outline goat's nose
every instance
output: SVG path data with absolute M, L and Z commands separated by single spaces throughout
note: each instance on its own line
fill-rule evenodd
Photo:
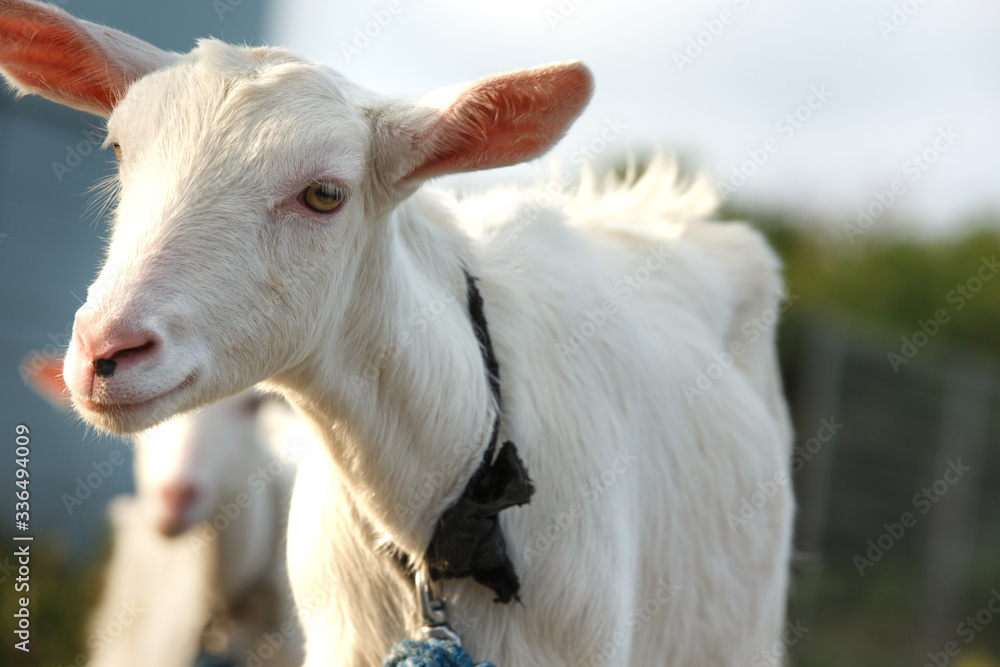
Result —
M 154 354 L 158 345 L 156 336 L 151 332 L 117 323 L 108 324 L 102 323 L 95 312 L 78 313 L 75 326 L 75 330 L 87 359 L 92 363 L 94 375 L 98 377 L 111 377 L 121 365 L 136 363 Z
M 164 486 L 161 490 L 161 497 L 168 508 L 173 513 L 181 513 L 196 500 L 198 496 L 198 492 L 195 486 L 189 483 L 181 483 Z
M 199 494 L 196 488 L 188 483 L 164 486 L 160 491 L 162 500 L 167 510 L 162 515 L 158 523 L 158 528 L 161 534 L 170 537 L 176 536 L 184 530 L 189 523 L 185 517 L 188 509 L 197 499 Z

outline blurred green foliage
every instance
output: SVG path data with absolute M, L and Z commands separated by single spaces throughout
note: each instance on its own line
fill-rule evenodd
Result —
M 0 596 L 0 616 L 9 620 L 17 608 L 17 599 L 22 595 L 30 595 L 29 609 L 31 624 L 30 652 L 26 653 L 14 648 L 14 641 L 5 641 L 0 649 L 0 664 L 24 667 L 78 667 L 85 664 L 85 642 L 86 622 L 90 611 L 97 603 L 103 583 L 103 565 L 110 549 L 105 548 L 97 562 L 82 567 L 71 558 L 58 539 L 40 538 L 31 543 L 30 590 L 26 593 L 14 593 L 11 585 L 11 594 Z M 9 538 L 5 542 L 13 545 Z
M 798 298 L 784 316 L 780 341 L 786 388 L 794 385 L 804 325 L 818 321 L 854 331 L 883 351 L 900 350 L 903 337 L 909 338 L 943 309 L 946 319 L 920 353 L 919 363 L 939 368 L 952 356 L 973 353 L 979 361 L 1000 359 L 1000 277 L 996 270 L 1000 254 L 1000 216 L 957 227 L 958 233 L 935 238 L 901 234 L 898 224 L 893 234 L 879 233 L 874 229 L 851 242 L 840 225 L 769 211 L 729 207 L 722 214 L 723 219 L 747 221 L 763 231 L 784 262 L 787 290 Z M 898 550 L 888 556 L 875 574 L 861 578 L 849 562 L 827 557 L 794 569 L 788 618 L 810 618 L 808 637 L 789 649 L 791 667 L 836 667 L 842 665 L 889 667 L 923 664 L 914 648 L 922 645 L 920 633 L 921 552 Z M 984 506 L 972 559 L 962 577 L 961 608 L 973 613 L 983 605 L 988 591 L 1000 587 L 1000 535 L 994 509 Z M 955 667 L 1000 667 L 1000 627 L 990 626 L 977 636 L 950 664 Z M 988 456 L 988 467 L 995 470 L 998 457 Z M 923 378 L 912 375 L 906 381 L 911 385 Z M 871 405 L 872 411 L 886 410 L 884 405 Z
M 947 340 L 1000 353 L 1000 279 L 995 266 L 1000 259 L 1000 220 L 979 220 L 976 228 L 961 227 L 965 232 L 953 237 L 938 239 L 876 234 L 874 229 L 850 242 L 839 225 L 827 223 L 803 223 L 789 215 L 731 208 L 724 211 L 723 218 L 748 220 L 764 232 L 785 263 L 786 282 L 791 293 L 801 298 L 786 315 L 793 320 L 823 314 L 827 319 L 843 321 L 862 329 L 896 332 L 898 338 L 919 330 L 919 322 L 933 319 L 937 311 L 944 310 L 949 318 L 934 339 Z

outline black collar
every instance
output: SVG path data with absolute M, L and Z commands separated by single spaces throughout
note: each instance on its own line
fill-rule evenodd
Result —
M 495 601 L 506 603 L 518 598 L 519 579 L 507 552 L 506 540 L 498 522 L 498 513 L 507 508 L 528 503 L 534 491 L 534 487 L 512 441 L 505 441 L 494 459 L 499 432 L 501 405 L 499 371 L 483 310 L 483 300 L 475 283 L 476 279 L 464 268 L 467 285 L 468 308 L 476 337 L 479 343 L 488 380 L 497 411 L 489 441 L 483 459 L 458 500 L 444 512 L 438 521 L 425 555 L 432 579 L 472 577 L 475 581 L 492 589 L 497 595 Z

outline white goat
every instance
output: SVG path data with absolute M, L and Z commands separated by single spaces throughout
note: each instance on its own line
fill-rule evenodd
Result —
M 248 665 L 263 654 L 273 667 L 290 667 L 301 664 L 304 642 L 292 604 L 285 554 L 288 508 L 298 459 L 314 441 L 285 405 L 253 389 L 194 412 L 179 415 L 134 437 L 136 495 L 116 497 L 109 507 L 113 546 L 102 600 L 90 619 L 92 667 L 117 667 L 140 663 L 157 667 L 189 667 L 201 650 L 232 657 Z M 25 361 L 26 375 L 37 391 L 57 405 L 65 403 L 61 360 L 36 355 Z
M 36 3 L 0 0 L 0 67 L 17 89 L 108 117 L 108 142 L 120 157 L 118 204 L 106 262 L 77 315 L 64 373 L 83 418 L 112 432 L 131 432 L 266 380 L 310 421 L 326 447 L 299 475 L 290 519 L 289 562 L 295 596 L 307 631 L 307 667 L 378 665 L 393 644 L 419 627 L 419 608 L 410 579 L 387 549 L 420 572 L 443 513 L 459 500 L 487 450 L 499 415 L 499 441 L 514 440 L 537 490 L 528 505 L 499 514 L 510 562 L 520 581 L 520 604 L 496 604 L 494 591 L 469 578 L 442 579 L 438 588 L 471 656 L 505 667 L 536 665 L 743 665 L 770 655 L 783 627 L 793 499 L 787 483 L 789 432 L 775 361 L 774 328 L 751 325 L 775 308 L 781 289 L 778 262 L 759 235 L 741 225 L 697 222 L 712 205 L 704 191 L 679 192 L 673 171 L 656 162 L 641 179 L 607 195 L 560 195 L 527 226 L 519 224 L 534 195 L 508 191 L 458 203 L 420 185 L 436 175 L 514 164 L 543 154 L 562 134 L 591 96 L 592 77 L 580 63 L 562 63 L 488 77 L 411 102 L 372 95 L 331 70 L 275 48 L 244 48 L 206 39 L 186 56 L 163 52 L 139 40 Z M 467 272 L 477 278 L 499 367 L 502 409 L 491 392 Z M 745 526 L 732 522 L 743 500 L 766 486 L 769 495 Z

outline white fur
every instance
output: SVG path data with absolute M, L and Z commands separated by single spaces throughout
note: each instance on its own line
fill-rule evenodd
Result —
M 727 518 L 764 483 L 788 471 L 789 429 L 774 357 L 774 326 L 749 341 L 742 325 L 775 305 L 781 289 L 778 263 L 759 235 L 743 225 L 701 222 L 713 199 L 677 188 L 672 169 L 657 160 L 642 178 L 607 194 L 562 195 L 536 215 L 527 216 L 533 193 L 515 191 L 458 202 L 418 185 L 421 176 L 510 162 L 506 149 L 529 143 L 535 155 L 556 140 L 590 91 L 577 64 L 498 76 L 415 104 L 371 95 L 332 71 L 275 49 L 245 49 L 205 40 L 193 52 L 136 81 L 109 118 L 109 140 L 121 144 L 120 198 L 107 260 L 79 313 L 65 373 L 83 417 L 109 430 L 132 431 L 266 380 L 309 420 L 326 447 L 301 472 L 291 514 L 289 560 L 295 594 L 307 633 L 307 667 L 378 665 L 393 643 L 416 631 L 417 613 L 409 581 L 383 551 L 391 544 L 419 567 L 436 520 L 461 491 L 481 458 L 496 414 L 468 314 L 463 264 L 478 278 L 499 363 L 503 400 L 501 439 L 515 441 L 538 489 L 530 505 L 504 511 L 500 519 L 522 584 L 520 604 L 495 605 L 492 592 L 469 580 L 448 580 L 440 587 L 471 656 L 505 667 L 602 664 L 619 665 L 746 665 L 776 642 L 783 624 L 793 500 L 783 483 L 747 526 L 732 528 Z M 349 195 L 334 215 L 313 215 L 294 198 L 315 180 L 338 180 Z M 94 378 L 92 357 L 143 340 L 158 342 L 109 378 Z M 684 391 L 735 341 L 745 350 L 709 390 L 689 401 Z M 603 304 L 617 304 L 573 354 L 560 351 Z M 513 132 L 490 144 L 490 122 Z M 647 602 L 659 602 L 655 615 L 637 616 Z
M 166 538 L 155 529 L 148 506 L 133 497 L 123 495 L 112 500 L 109 507 L 113 538 L 112 552 L 100 601 L 90 617 L 87 641 L 89 664 L 95 667 L 127 667 L 140 663 L 158 667 L 190 667 L 200 650 L 203 631 L 210 620 L 219 601 L 213 594 L 213 576 L 216 563 L 211 548 L 195 552 L 186 540 Z
M 260 395 L 252 390 L 197 411 L 178 416 L 136 436 L 136 496 L 116 498 L 109 511 L 113 529 L 113 550 L 102 600 L 91 619 L 91 655 L 93 667 L 118 667 L 140 663 L 162 667 L 188 667 L 203 646 L 245 662 L 248 652 L 258 652 L 269 634 L 281 643 L 267 663 L 275 667 L 290 667 L 301 664 L 304 640 L 293 608 L 285 559 L 286 518 L 298 457 L 312 444 L 286 406 L 271 400 L 257 410 Z M 178 518 L 175 508 L 165 505 L 162 489 L 188 485 L 198 494 Z M 165 536 L 158 527 L 170 516 L 176 536 Z
M 504 425 L 499 438 L 516 441 L 539 490 L 529 506 L 500 515 L 523 586 L 522 605 L 495 605 L 491 592 L 467 580 L 445 582 L 443 589 L 471 654 L 499 665 L 602 664 L 599 652 L 622 632 L 626 646 L 616 648 L 609 665 L 744 665 L 773 644 L 783 623 L 792 500 L 787 486 L 781 486 L 748 527 L 734 532 L 726 518 L 778 472 L 787 473 L 789 429 L 774 358 L 773 328 L 751 346 L 741 327 L 774 305 L 781 290 L 777 261 L 758 235 L 743 225 L 696 222 L 706 203 L 700 198 L 665 220 L 644 194 L 655 184 L 665 207 L 691 193 L 676 192 L 669 165 L 655 161 L 643 180 L 618 194 L 617 224 L 606 226 L 604 217 L 584 218 L 603 204 L 597 195 L 566 196 L 511 240 L 506 231 L 533 197 L 531 192 L 494 192 L 455 204 L 455 218 L 475 227 L 474 253 L 491 260 L 476 267 L 503 379 Z M 416 612 L 408 582 L 394 575 L 394 564 L 375 548 L 383 540 L 402 545 L 404 532 L 362 519 L 368 499 L 385 513 L 406 505 L 438 471 L 455 471 L 454 479 L 464 483 L 468 474 L 453 457 L 475 465 L 488 424 L 486 412 L 475 435 L 446 437 L 448 448 L 431 438 L 402 465 L 385 461 L 361 500 L 353 495 L 339 455 L 355 444 L 339 418 L 324 424 L 334 455 L 306 466 L 297 483 L 290 521 L 290 571 L 310 638 L 308 667 L 325 663 L 374 665 L 392 641 L 412 632 Z M 556 348 L 615 292 L 612 287 L 662 245 L 674 255 L 579 351 L 564 358 Z M 429 394 L 458 413 L 464 391 L 444 378 L 419 377 L 378 409 L 421 412 L 421 394 Z M 733 340 L 748 345 L 734 369 L 691 405 L 682 392 Z M 401 226 L 439 216 L 442 194 L 418 195 Z M 403 354 L 416 359 L 445 357 L 435 339 L 448 334 L 443 327 L 412 342 Z M 427 507 L 415 530 L 428 526 L 454 495 L 454 486 Z M 648 622 L 636 611 L 663 589 L 671 600 Z M 381 438 L 383 448 L 400 453 L 420 443 L 405 431 L 394 448 Z M 416 371 L 401 358 L 389 364 L 398 379 Z M 468 322 L 459 322 L 447 345 L 458 346 Z M 610 470 L 616 480 L 609 486 L 592 484 Z M 638 458 L 620 475 L 622 454 Z M 456 289 L 454 308 L 464 309 L 464 294 Z M 336 592 L 326 606 L 317 592 Z M 448 425 L 459 430 L 464 418 L 456 415 Z

